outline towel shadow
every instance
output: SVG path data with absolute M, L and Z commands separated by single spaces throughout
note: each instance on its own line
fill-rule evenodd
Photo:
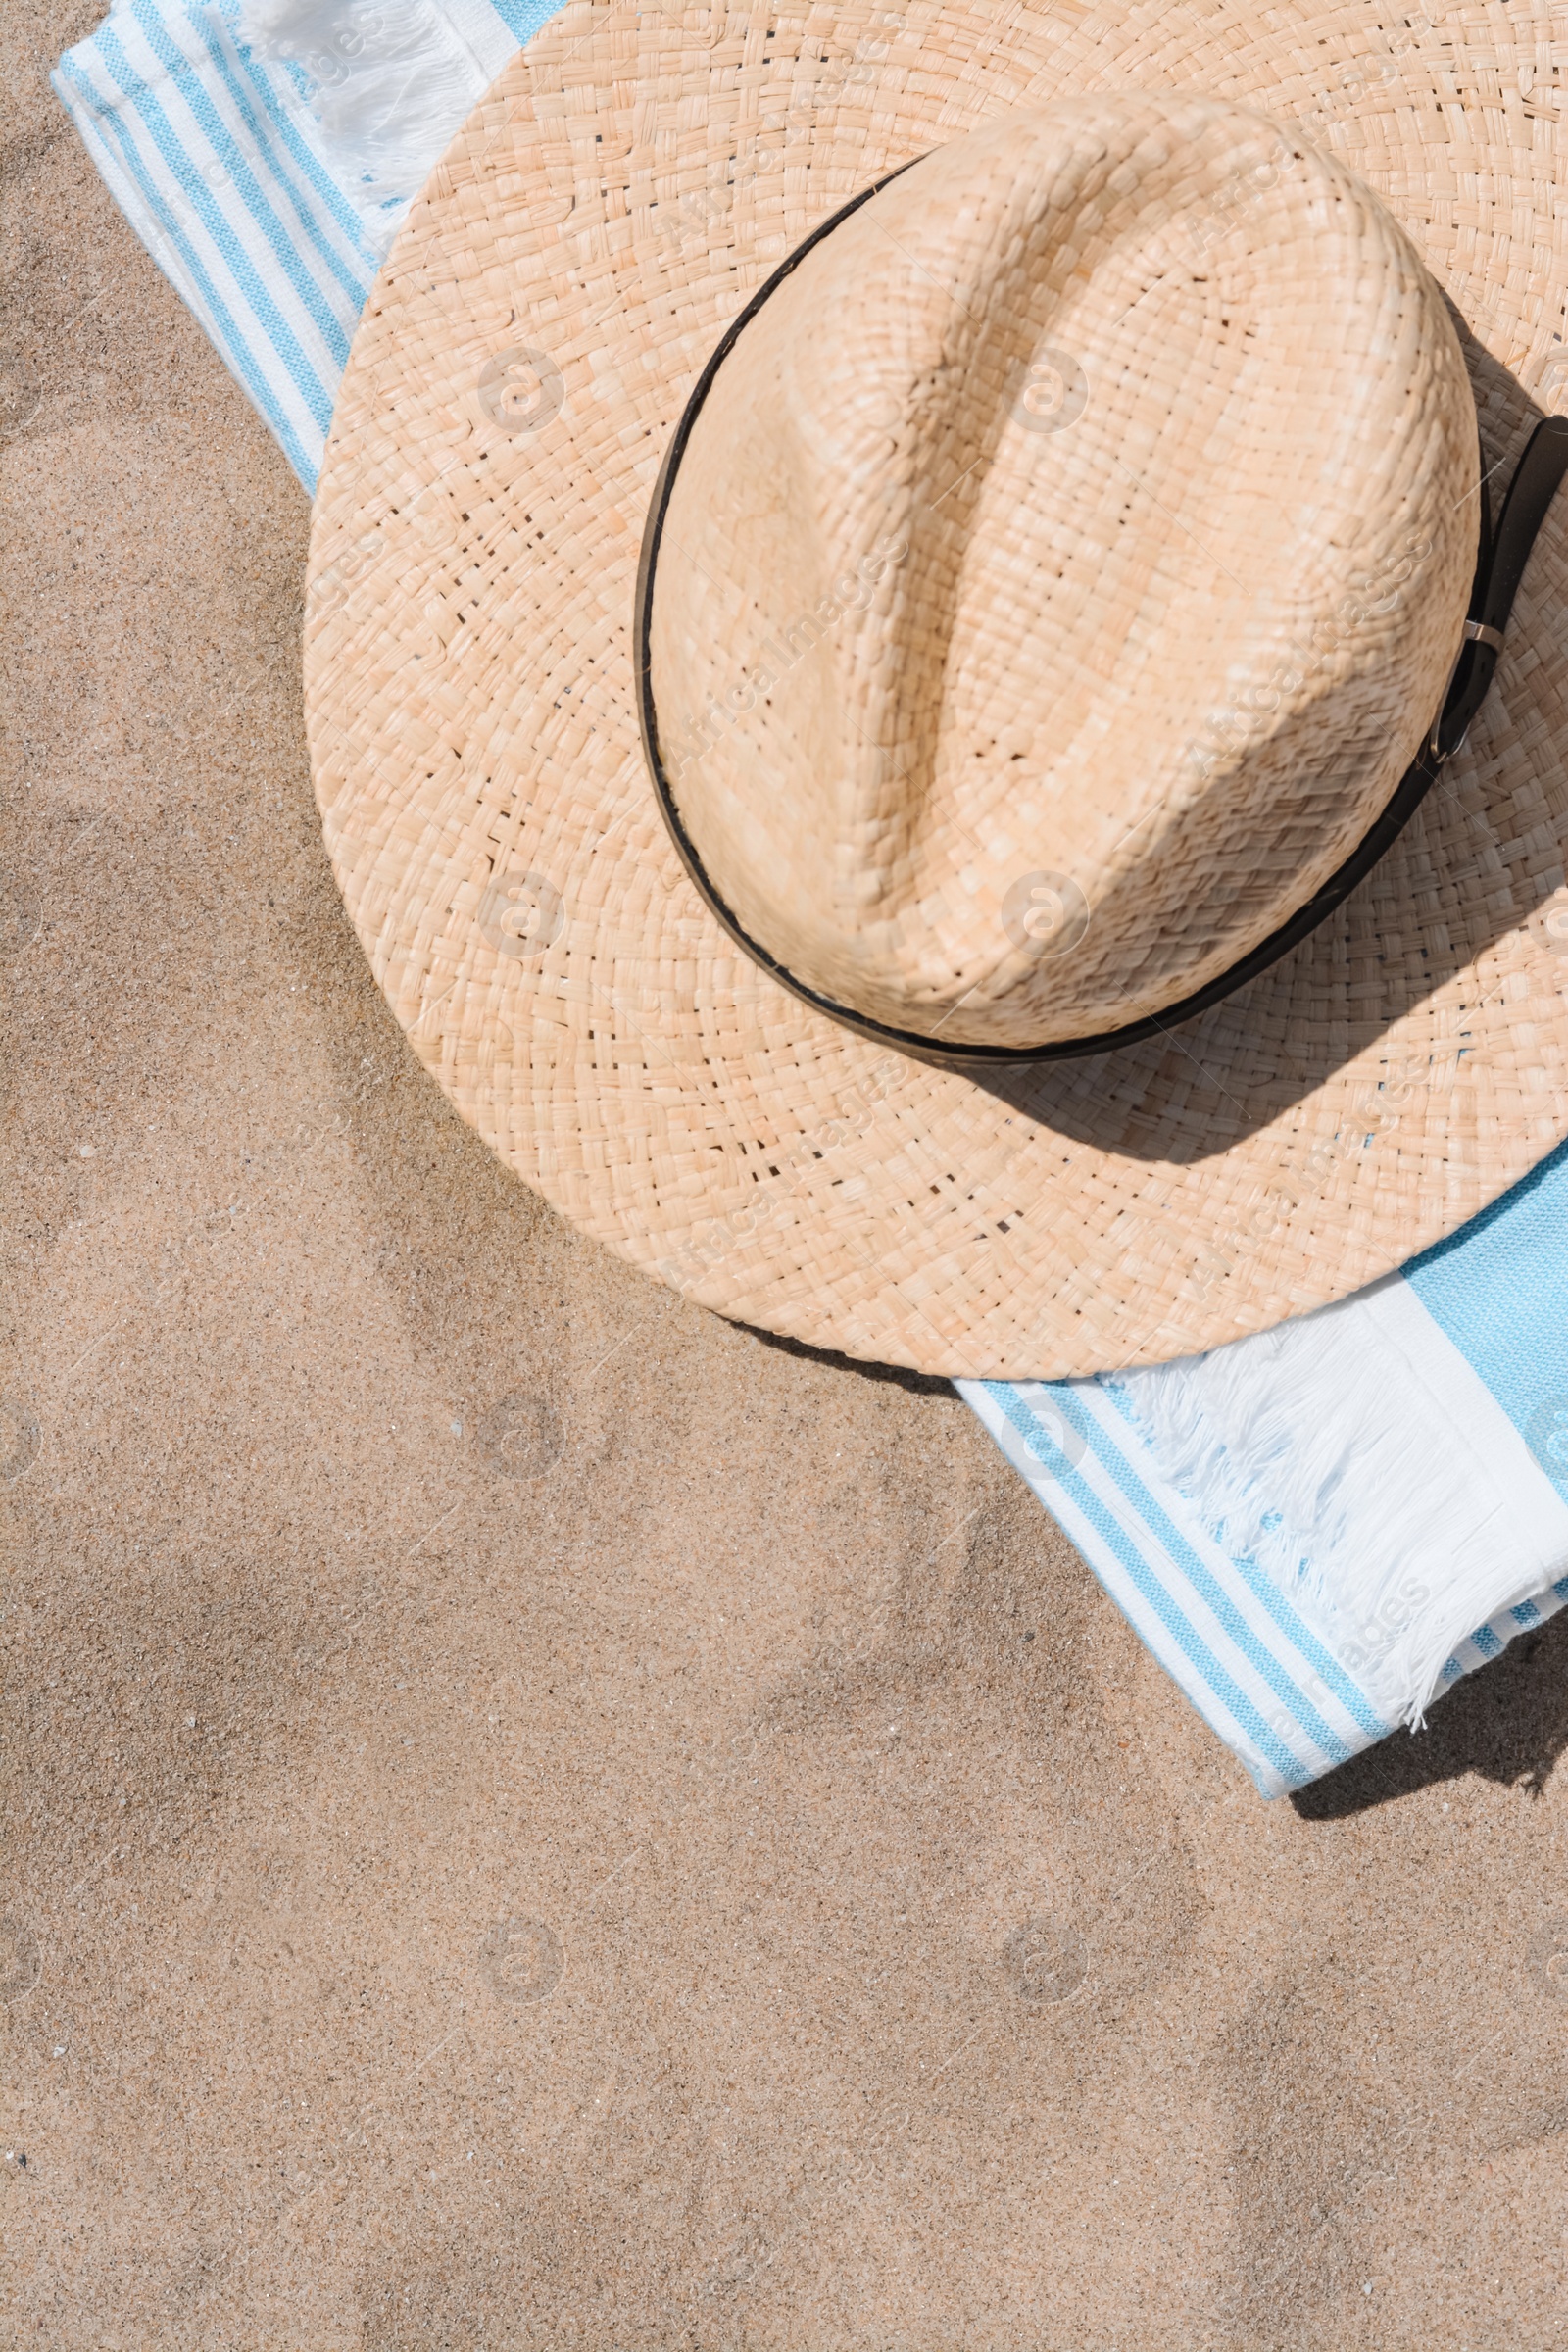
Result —
M 1424 1731 L 1396 1732 L 1290 1799 L 1298 1816 L 1306 1821 L 1333 1821 L 1365 1812 L 1435 1784 L 1470 1774 L 1540 1796 L 1568 1741 L 1568 1611 L 1512 1642 L 1500 1657 L 1470 1675 L 1433 1705 Z
M 1516 753 L 1500 764 L 1489 753 L 1489 725 L 1498 719 L 1497 702 L 1489 703 L 1477 720 L 1473 745 L 1461 752 L 1381 863 L 1313 936 L 1244 990 L 1157 1040 L 1089 1059 L 974 1076 L 974 1083 L 1041 1126 L 1116 1154 L 1185 1165 L 1224 1154 L 1318 1089 L 1445 983 L 1471 965 L 1536 906 L 1490 907 L 1480 886 L 1462 889 L 1436 810 L 1467 771 L 1486 766 L 1489 841 L 1472 813 L 1464 836 L 1478 873 L 1496 846 L 1519 838 L 1542 800 L 1541 760 L 1522 750 L 1543 732 L 1532 720 L 1530 679 L 1516 673 L 1503 681 Z M 1544 412 L 1453 315 L 1469 367 L 1494 513 L 1513 465 Z M 1548 512 L 1530 568 L 1546 564 L 1556 581 L 1568 580 L 1568 494 Z M 1345 1017 L 1304 1034 L 1298 1007 L 1340 1004 Z M 1413 910 L 1443 895 L 1442 917 L 1422 922 Z

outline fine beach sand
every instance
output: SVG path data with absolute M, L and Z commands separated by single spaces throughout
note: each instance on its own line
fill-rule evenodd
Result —
M 97 9 L 4 10 L 4 732 L 0 982 L 5 1013 L 4 1290 L 0 1290 L 0 2344 L 86 2352 L 232 2345 L 252 2352 L 780 2347 L 782 2352 L 1560 2346 L 1564 2340 L 1568 1952 L 1568 1613 L 1297 1804 L 1262 1804 L 946 1386 L 815 1357 L 717 1321 L 584 1243 L 494 1162 L 417 1067 L 372 985 L 325 866 L 305 760 L 298 649 L 308 507 L 283 459 L 111 203 L 45 82 Z

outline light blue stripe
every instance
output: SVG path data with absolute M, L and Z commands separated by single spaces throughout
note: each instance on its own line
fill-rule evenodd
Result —
M 1500 1653 L 1504 1645 L 1502 1642 L 1489 1625 L 1482 1625 L 1469 1638 L 1473 1645 L 1489 1660 Z
M 96 36 L 106 64 L 128 97 L 137 99 L 137 113 L 170 171 L 185 186 L 239 292 L 244 296 L 323 435 L 329 426 L 333 403 L 234 235 L 144 80 L 135 71 L 108 24 Z M 116 109 L 114 120 L 122 121 L 123 110 Z
M 87 79 L 67 56 L 58 70 L 85 94 L 96 130 L 106 141 L 112 134 L 127 173 L 135 181 L 152 217 L 157 220 L 170 242 L 178 250 L 222 339 L 223 352 L 252 399 L 271 427 L 307 490 L 314 493 L 317 468 L 307 455 L 267 372 L 256 361 L 245 338 L 199 259 L 170 216 L 162 194 L 143 164 L 122 108 L 100 100 Z
M 1512 1609 L 1510 1613 L 1514 1620 L 1522 1627 L 1529 1627 L 1543 1622 L 1540 1612 L 1532 1601 L 1527 1600 Z
M 1262 1641 L 1208 1566 L 1192 1547 L 1127 1459 L 1092 1418 L 1084 1414 L 1085 1432 L 1099 1458 L 1250 1665 L 1292 1714 L 1302 1731 L 1324 1754 L 1336 1762 L 1346 1761 L 1355 1750 L 1328 1724 L 1297 1682 L 1290 1665 Z M 1376 1717 L 1373 1738 L 1387 1730 Z
M 1568 1460 L 1558 1464 L 1532 1426 L 1539 1415 L 1557 1402 L 1568 1408 L 1568 1143 L 1551 1152 L 1519 1184 L 1454 1234 L 1412 1260 L 1402 1272 L 1428 1312 L 1458 1349 L 1528 1443 L 1546 1476 L 1568 1494 Z
M 372 278 L 378 263 L 375 251 L 367 239 L 362 219 L 302 137 L 287 111 L 280 104 L 270 76 L 250 51 L 236 42 L 236 53 L 247 80 L 257 92 L 300 170 L 321 198 L 353 243 L 358 254 L 369 267 Z
M 490 0 L 497 14 L 509 28 L 519 46 L 523 45 L 565 4 L 565 0 Z
M 348 330 L 323 297 L 322 289 L 306 263 L 297 240 L 278 216 L 253 171 L 248 157 L 224 122 L 186 54 L 172 43 L 145 0 L 134 0 L 131 15 L 150 50 L 172 74 L 182 100 L 206 139 L 215 159 L 224 166 L 250 216 L 272 251 L 281 271 L 341 369 L 346 367 L 350 341 Z M 149 90 L 141 103 L 151 124 L 163 120 L 172 137 L 175 135 Z M 197 168 L 191 164 L 193 178 L 211 201 L 211 190 Z M 215 218 L 221 220 L 221 213 L 214 206 Z M 330 422 L 330 405 L 322 428 Z
M 1261 1602 L 1299 1654 L 1311 1665 L 1365 1733 L 1374 1740 L 1385 1738 L 1391 1729 L 1335 1656 L 1297 1612 L 1289 1597 L 1252 1557 L 1239 1558 L 1226 1554 L 1253 1595 Z M 1156 1532 L 1194 1576 L 1209 1573 L 1128 1462 L 1119 1482 Z M 1116 1384 L 1106 1381 L 1099 1384 L 1136 1435 L 1143 1436 L 1129 1400 Z
M 376 263 L 364 237 L 363 225 L 318 166 L 311 173 L 312 159 L 265 77 L 249 70 L 245 77 L 260 97 L 269 119 L 265 126 L 258 119 L 249 94 L 236 75 L 224 50 L 209 32 L 206 36 L 211 61 L 250 132 L 264 152 L 280 195 L 286 197 L 317 253 L 354 307 L 355 320 L 364 307 Z M 295 184 L 288 172 L 280 149 L 307 168 L 306 175 L 320 183 L 318 193 L 341 207 L 356 248 L 369 266 L 369 279 L 343 255 L 322 223 L 320 212 Z
M 1291 1751 L 1216 1658 L 1121 1527 L 1076 1471 L 1069 1470 L 1057 1480 L 1073 1503 L 1122 1564 L 1132 1582 L 1213 1694 L 1291 1787 L 1306 1786 L 1315 1776 L 1315 1771 Z M 1051 1443 L 1008 1383 L 993 1384 L 1006 1417 L 1033 1451 L 1037 1442 Z M 1067 1417 L 1087 1436 L 1081 1409 L 1073 1399 Z
M 1322 1751 L 1338 1762 L 1356 1752 L 1328 1725 L 1296 1681 L 1289 1664 L 1263 1642 L 1204 1562 L 1155 1498 L 1125 1455 L 1119 1452 L 1090 1416 L 1082 1416 L 1086 1434 L 1110 1474 L 1245 1655 Z M 1344 1686 L 1335 1692 L 1374 1740 L 1388 1730 L 1331 1655 L 1318 1644 L 1326 1669 L 1324 1679 Z M 1304 1642 L 1312 1639 L 1283 1596 L 1265 1581 L 1264 1597 L 1272 1614 L 1296 1648 L 1304 1655 Z M 1052 1393 L 1075 1413 L 1081 1411 L 1067 1384 L 1056 1384 Z M 1136 1429 L 1122 1400 L 1102 1385 L 1136 1435 Z

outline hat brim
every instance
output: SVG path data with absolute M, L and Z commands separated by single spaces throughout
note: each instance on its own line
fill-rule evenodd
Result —
M 917 1065 L 815 1016 L 738 953 L 692 887 L 661 820 L 640 746 L 630 635 L 641 524 L 667 437 L 722 330 L 788 251 L 860 187 L 1003 110 L 1115 86 L 1199 90 L 1250 102 L 1343 153 L 1411 233 L 1465 324 L 1487 465 L 1506 468 L 1568 373 L 1568 220 L 1553 190 L 1553 111 L 1531 103 L 1533 52 L 1497 4 L 1392 46 L 1367 7 L 1271 9 L 1265 32 L 1239 8 L 1154 7 L 1085 19 L 853 0 L 831 19 L 713 8 L 704 27 L 577 0 L 514 60 L 458 134 L 395 244 L 357 332 L 320 481 L 312 537 L 305 662 L 307 724 L 326 841 L 349 913 L 399 1020 L 463 1115 L 567 1217 L 637 1264 L 721 1312 L 820 1347 L 955 1377 L 1059 1377 L 1199 1350 L 1330 1301 L 1386 1272 L 1482 1209 L 1568 1133 L 1568 930 L 1562 844 L 1568 837 L 1568 499 L 1549 514 L 1523 581 L 1491 701 L 1402 837 L 1320 932 L 1235 997 L 1157 1040 L 1094 1059 L 983 1078 Z M 533 369 L 534 407 L 519 416 L 495 389 L 511 364 Z M 531 931 L 496 918 L 511 899 L 532 906 Z

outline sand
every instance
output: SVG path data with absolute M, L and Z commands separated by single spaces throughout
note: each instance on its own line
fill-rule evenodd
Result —
M 512 2347 L 1060 2348 L 1561 2345 L 1568 2021 L 1566 1616 L 1297 1804 L 1262 1804 L 949 1390 L 774 1344 L 679 1301 L 578 1238 L 493 1161 L 416 1065 L 371 983 L 323 861 L 303 746 L 298 637 L 308 507 L 278 452 L 116 212 L 45 85 L 46 67 L 96 12 L 11 4 L 4 23 L 6 330 L 33 384 L 6 409 L 3 997 L 6 1016 L 0 1506 L 5 1816 L 0 1861 L 0 2341 L 75 2352 L 229 2345 L 265 2352 Z

